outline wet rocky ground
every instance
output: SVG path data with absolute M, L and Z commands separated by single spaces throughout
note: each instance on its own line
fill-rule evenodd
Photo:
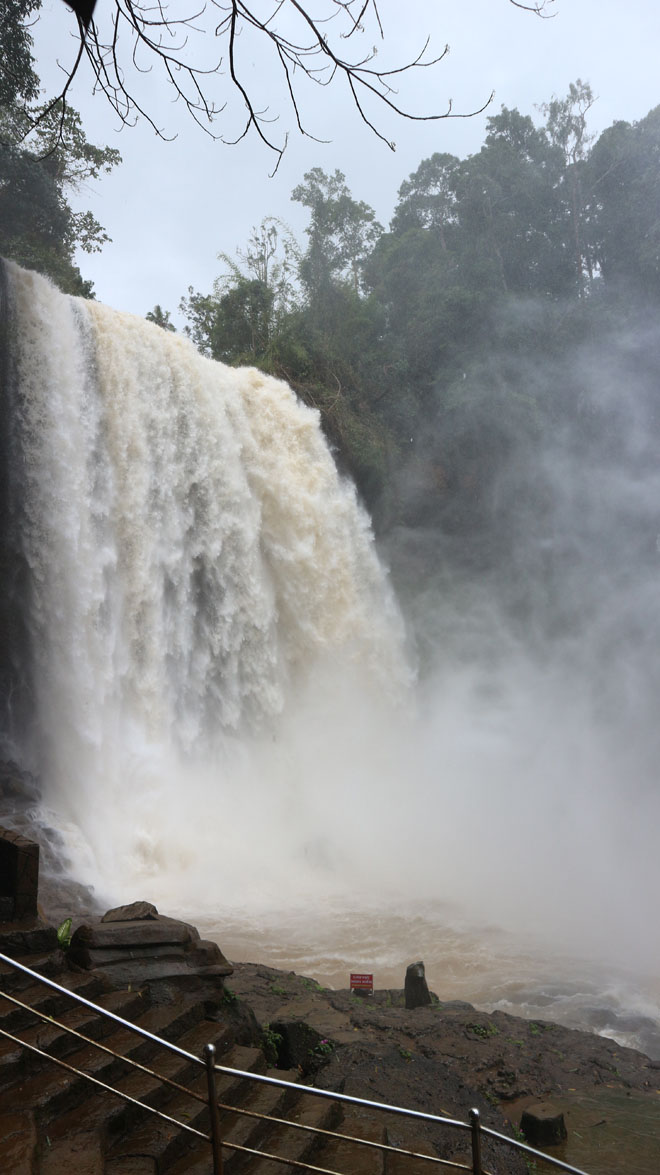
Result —
M 600 1175 L 657 1175 L 660 1170 L 660 1063 L 605 1038 L 543 1021 L 528 1021 L 500 1012 L 486 1014 L 463 1002 L 445 1001 L 410 1010 L 405 1009 L 403 990 L 376 991 L 372 997 L 325 989 L 312 979 L 257 964 L 239 963 L 227 983 L 236 996 L 250 1005 L 272 1047 L 285 1065 L 298 1065 L 320 1085 L 370 1099 L 465 1119 L 472 1105 L 480 1109 L 484 1122 L 500 1130 L 504 1119 L 517 1129 L 524 1109 L 537 1102 L 552 1102 L 564 1115 L 569 1139 L 548 1153 Z M 452 1145 L 427 1128 L 426 1135 L 441 1155 L 452 1152 Z

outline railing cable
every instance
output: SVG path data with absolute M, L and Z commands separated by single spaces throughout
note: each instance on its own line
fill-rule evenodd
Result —
M 31 970 L 16 960 L 0 953 L 0 962 L 3 962 L 27 975 L 32 979 L 42 983 L 53 990 L 66 995 L 76 1002 L 92 1010 L 101 1016 L 118 1024 L 197 1065 L 203 1066 L 204 1062 L 200 1058 L 161 1038 L 138 1025 L 130 1022 L 96 1004 L 92 1001 L 66 988 L 45 976 Z
M 100 1041 L 91 1038 L 61 1022 L 55 1018 L 21 1001 L 9 994 L 2 992 L 0 998 L 6 1000 L 38 1017 L 45 1022 L 59 1029 L 81 1041 L 148 1075 L 156 1078 L 176 1091 L 181 1092 L 202 1103 L 207 1105 L 207 1098 L 143 1064 L 112 1049 Z M 21 1044 L 30 1049 L 28 1042 L 20 1040 Z M 1 1028 L 0 1031 L 7 1035 L 11 1035 Z M 128 1028 L 136 1027 L 127 1023 Z M 52 1054 L 45 1054 L 50 1058 Z
M 0 1028 L 0 1033 L 9 1039 L 81 1078 L 131 1104 L 135 1105 L 152 1113 L 169 1123 L 208 1142 L 210 1139 L 208 1135 L 173 1118 L 147 1103 L 133 1097 L 101 1081 L 82 1070 L 78 1069 L 64 1061 L 15 1036 L 4 1029 Z

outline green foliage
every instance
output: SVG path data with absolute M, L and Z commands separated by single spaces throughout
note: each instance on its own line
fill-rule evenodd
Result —
M 219 254 L 218 258 L 228 266 L 229 271 L 214 282 L 214 293 L 218 296 L 247 278 L 259 284 L 268 292 L 271 309 L 271 327 L 276 326 L 295 302 L 293 278 L 300 260 L 299 248 L 291 231 L 283 221 L 274 217 L 266 217 L 252 230 L 246 250 L 237 249 L 236 254 L 243 267 L 226 253 Z
M 660 106 L 656 108 L 637 124 L 618 122 L 604 132 L 595 145 L 585 166 L 585 184 L 591 193 L 591 213 L 594 221 L 595 255 L 605 281 L 620 292 L 624 301 L 632 297 L 635 303 L 651 300 L 656 303 L 660 296 L 660 205 L 658 198 L 660 179 Z
M 461 162 L 454 155 L 436 153 L 430 159 L 422 161 L 419 167 L 399 188 L 399 201 L 391 224 L 392 232 L 399 236 L 412 228 L 420 228 L 437 234 L 443 249 L 448 249 L 453 227 L 456 223 L 456 206 L 455 177 Z
M 541 110 L 545 115 L 547 132 L 551 140 L 562 152 L 566 166 L 575 165 L 585 158 L 587 145 L 593 140 L 587 133 L 587 114 L 595 102 L 595 98 L 589 84 L 577 79 L 576 83 L 570 83 L 568 95 L 562 99 L 555 97 L 548 103 L 542 105 Z
M 304 402 L 317 409 L 340 468 L 353 478 L 378 527 L 400 524 L 437 528 L 458 541 L 459 559 L 503 562 L 514 553 L 521 498 L 516 480 L 531 470 L 543 440 L 563 429 L 593 445 L 595 421 L 584 411 L 579 372 L 568 368 L 565 356 L 610 330 L 622 315 L 633 317 L 640 299 L 660 300 L 660 107 L 635 126 L 617 122 L 594 145 L 587 128 L 594 97 L 588 84 L 578 79 L 563 97 L 554 96 L 536 119 L 507 107 L 489 117 L 483 147 L 465 160 L 440 152 L 431 155 L 403 182 L 388 232 L 377 223 L 373 210 L 350 193 L 343 173 L 311 169 L 291 195 L 310 212 L 304 251 L 279 222 L 267 217 L 233 258 L 221 254 L 225 269 L 209 294 L 190 291 L 182 306 L 192 338 L 204 353 L 229 363 L 250 363 L 289 382 Z
M 327 1062 L 332 1055 L 336 1046 L 334 1042 L 326 1038 L 322 1038 L 313 1048 L 309 1050 L 310 1059 L 314 1061 Z
M 228 364 L 257 364 L 267 371 L 273 364 L 273 354 L 278 333 L 295 303 L 292 277 L 298 254 L 296 242 L 287 226 L 275 218 L 267 217 L 252 232 L 246 250 L 236 250 L 240 264 L 224 252 L 218 256 L 229 269 L 215 281 L 212 294 L 204 295 L 189 288 L 187 297 L 182 299 L 180 308 L 189 322 L 186 330 L 202 353 Z
M 309 992 L 318 993 L 323 992 L 325 989 L 315 980 L 303 976 L 300 981 L 303 988 Z
M 551 1023 L 529 1021 L 529 1027 L 530 1035 L 535 1036 L 539 1036 L 551 1032 L 555 1030 L 555 1025 Z
M 491 1038 L 499 1034 L 499 1030 L 496 1025 L 490 1022 L 484 1023 L 470 1023 L 466 1024 L 466 1031 L 470 1032 L 474 1035 L 483 1040 Z
M 146 313 L 145 318 L 156 325 L 169 332 L 175 332 L 177 328 L 170 322 L 170 312 L 163 310 L 160 304 L 156 304 L 153 310 Z
M 59 947 L 64 950 L 67 950 L 70 945 L 71 940 L 72 918 L 68 917 L 57 927 L 57 939 Z
M 39 80 L 33 68 L 34 64 L 32 53 L 33 40 L 30 30 L 32 19 L 41 7 L 41 0 L 3 0 L 0 10 L 0 43 L 2 47 L 0 58 L 0 108 L 14 108 L 20 103 L 34 103 L 39 95 Z
M 0 13 L 0 29 L 3 57 L 0 67 L 0 254 L 51 277 L 66 292 L 91 296 L 91 284 L 84 281 L 73 259 L 77 248 L 87 252 L 97 251 L 110 239 L 90 211 L 74 212 L 67 196 L 121 161 L 117 149 L 97 147 L 86 140 L 79 115 L 60 101 L 46 110 L 34 104 L 39 92 L 39 81 L 34 69 L 29 17 L 40 8 L 40 0 L 7 0 Z
M 293 190 L 291 198 L 311 210 L 311 222 L 306 231 L 309 238 L 309 245 L 299 267 L 300 278 L 310 297 L 312 304 L 319 309 L 332 294 L 333 286 L 339 282 L 346 282 L 357 295 L 360 288 L 361 265 L 383 230 L 371 208 L 363 202 L 355 201 L 348 190 L 344 174 L 337 169 L 330 177 L 319 168 L 314 168 L 304 176 L 303 182 Z
M 267 285 L 256 279 L 240 278 L 236 284 L 218 299 L 213 311 L 214 317 L 211 329 L 211 345 L 214 356 L 226 362 L 233 362 L 238 364 L 253 363 L 261 355 L 267 353 L 270 334 L 270 327 L 273 311 L 273 296 Z
M 272 1067 L 277 1066 L 279 1059 L 279 1051 L 283 1042 L 283 1035 L 271 1029 L 269 1024 L 265 1024 L 262 1032 L 261 1041 L 261 1046 L 268 1064 Z
M 529 1145 L 525 1136 L 519 1126 L 514 1123 L 511 1123 L 511 1130 L 513 1135 L 516 1140 L 526 1145 Z M 531 1175 L 535 1175 L 538 1169 L 537 1162 L 526 1156 L 524 1159 L 527 1170 Z

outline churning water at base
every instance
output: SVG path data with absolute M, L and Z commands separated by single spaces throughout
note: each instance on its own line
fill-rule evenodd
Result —
M 324 987 L 347 988 L 351 971 L 371 971 L 376 988 L 403 988 L 406 965 L 423 957 L 429 986 L 442 1000 L 463 999 L 486 1011 L 499 1010 L 535 1021 L 553 1020 L 568 1027 L 599 1032 L 660 1061 L 660 977 L 642 976 L 607 962 L 557 953 L 550 957 L 547 943 L 530 935 L 507 932 L 489 923 L 480 924 L 451 905 L 420 901 L 408 906 L 373 902 L 369 908 L 358 898 L 352 910 L 346 902 L 330 901 L 325 903 L 322 921 L 309 909 L 270 911 L 267 919 L 248 910 L 223 910 L 220 919 L 210 911 L 196 922 L 206 937 L 216 940 L 233 962 L 253 961 L 312 977 Z
M 31 671 L 17 675 L 16 691 L 28 695 L 30 724 L 12 723 L 13 689 L 7 690 L 8 751 L 43 780 L 44 800 L 38 819 L 60 830 L 67 867 L 107 905 L 142 897 L 209 930 L 227 953 L 301 968 L 337 984 L 353 965 L 375 970 L 380 986 L 399 986 L 409 956 L 425 957 L 431 983 L 444 998 L 463 997 L 536 1015 L 578 1009 L 578 1022 L 610 1032 L 612 1016 L 597 1022 L 602 1007 L 641 1015 L 660 1020 L 658 993 L 639 979 L 660 965 L 656 934 L 658 790 L 647 764 L 630 783 L 636 760 L 615 728 L 604 732 L 583 689 L 584 679 L 556 661 L 538 664 L 517 645 L 494 639 L 488 608 L 481 630 L 470 621 L 479 656 L 442 656 L 455 642 L 461 608 L 448 600 L 438 664 L 416 688 L 406 657 L 403 625 L 353 488 L 339 477 L 314 412 L 300 404 L 287 386 L 254 370 L 234 370 L 201 358 L 187 341 L 147 322 L 57 293 L 44 279 L 9 266 L 12 347 L 8 367 L 10 501 L 16 526 L 6 544 L 24 587 L 20 614 Z

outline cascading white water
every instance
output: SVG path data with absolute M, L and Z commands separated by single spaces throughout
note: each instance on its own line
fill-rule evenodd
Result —
M 247 807 L 254 805 L 253 828 L 273 806 L 262 777 L 278 760 L 278 739 L 292 709 L 305 707 L 312 675 L 317 707 L 331 678 L 353 696 L 356 689 L 400 705 L 409 674 L 402 653 L 402 627 L 364 515 L 351 485 L 340 479 L 320 429 L 319 414 L 301 404 L 288 386 L 253 369 L 234 370 L 202 358 L 187 340 L 127 314 L 61 295 L 42 277 L 11 267 L 24 479 L 25 523 L 23 546 L 31 574 L 31 629 L 37 709 L 34 759 L 57 823 L 68 822 L 68 847 L 75 872 L 113 896 L 126 892 L 141 877 L 202 864 L 208 884 L 222 883 L 208 871 L 229 824 L 244 839 L 246 823 L 236 824 L 232 796 L 260 766 Z M 287 740 L 280 771 L 292 781 L 313 769 L 314 747 L 305 763 Z M 233 847 L 232 868 L 256 868 L 246 843 Z

